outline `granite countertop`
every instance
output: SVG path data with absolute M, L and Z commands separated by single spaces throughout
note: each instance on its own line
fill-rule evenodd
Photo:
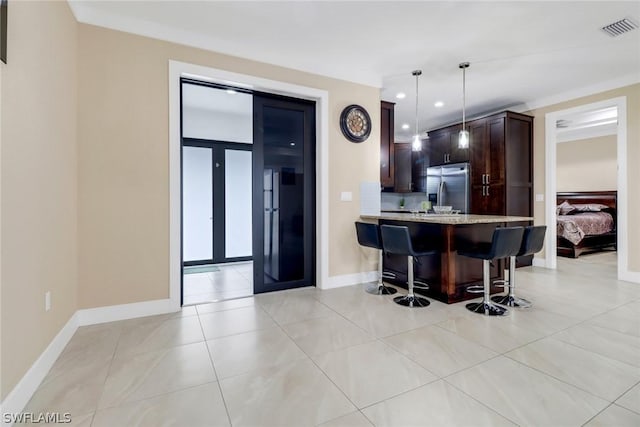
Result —
M 395 213 L 381 212 L 381 215 L 361 215 L 361 219 L 388 220 L 393 220 L 411 222 L 418 222 L 453 225 L 481 224 L 496 223 L 512 222 L 533 221 L 532 217 L 509 216 L 489 215 L 463 214 L 425 214 L 415 215 L 403 213 Z

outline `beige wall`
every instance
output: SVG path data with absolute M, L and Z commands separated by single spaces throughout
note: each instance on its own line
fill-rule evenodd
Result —
M 534 193 L 544 193 L 545 189 L 545 114 L 582 105 L 618 97 L 625 96 L 627 100 L 627 154 L 628 176 L 627 180 L 628 198 L 628 230 L 626 230 L 628 238 L 628 269 L 633 272 L 640 272 L 640 229 L 634 220 L 640 216 L 640 193 L 637 189 L 637 184 L 640 180 L 640 170 L 638 166 L 640 159 L 640 101 L 640 83 L 620 88 L 534 110 L 528 113 L 535 116 L 534 125 Z M 540 224 L 545 224 L 545 203 L 537 202 L 534 207 L 535 223 Z M 546 196 L 547 203 L 555 203 L 555 198 L 552 194 Z M 544 258 L 544 252 L 540 255 Z
M 8 42 L 8 64 L 2 68 L 1 167 L 1 265 L 2 306 L 1 315 L 2 363 L 1 396 L 3 400 L 77 309 L 77 239 L 76 64 L 77 25 L 66 2 L 11 2 L 9 9 Z M 44 294 L 48 289 L 52 294 L 52 310 L 44 312 Z
M 557 192 L 585 191 L 615 191 L 617 187 L 617 135 L 612 135 L 600 137 L 558 143 L 556 156 L 557 172 Z
M 169 261 L 168 72 L 168 60 L 176 60 L 325 90 L 329 92 L 329 276 L 355 273 L 372 269 L 363 257 L 354 237 L 353 222 L 359 215 L 359 182 L 379 179 L 379 89 L 274 66 L 87 25 L 79 25 L 79 71 L 79 219 L 80 241 L 79 276 L 80 280 L 79 305 L 84 308 L 167 298 L 169 293 Z M 363 144 L 349 144 L 340 132 L 338 118 L 342 109 L 350 103 L 361 104 L 368 110 L 375 125 L 371 137 Z M 354 202 L 339 202 L 340 191 L 353 191 Z

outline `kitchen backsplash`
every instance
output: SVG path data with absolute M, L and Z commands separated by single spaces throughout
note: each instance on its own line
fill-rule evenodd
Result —
M 421 209 L 421 203 L 428 200 L 426 193 L 399 193 L 381 192 L 381 210 L 398 210 L 399 208 L 401 199 L 404 199 L 404 210 L 417 210 Z

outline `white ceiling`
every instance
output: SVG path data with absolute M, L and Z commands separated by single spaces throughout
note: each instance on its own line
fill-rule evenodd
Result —
M 613 39 L 599 28 L 626 17 L 640 24 L 640 1 L 547 1 L 453 2 L 424 1 L 404 2 L 362 1 L 342 2 L 320 1 L 258 2 L 236 1 L 109 1 L 79 0 L 70 2 L 77 19 L 83 22 L 162 39 L 314 73 L 381 87 L 381 99 L 396 102 L 396 139 L 407 141 L 414 132 L 415 98 L 415 80 L 411 73 L 415 68 L 424 70 L 420 80 L 420 132 L 461 120 L 462 96 L 462 74 L 457 65 L 463 61 L 472 62 L 467 74 L 467 115 L 472 116 L 511 107 L 522 110 L 556 100 L 563 94 L 579 94 L 640 82 L 640 28 Z M 403 101 L 394 98 L 400 90 L 408 95 Z M 444 108 L 434 108 L 434 101 L 444 101 Z M 411 125 L 407 132 L 400 129 L 403 122 Z

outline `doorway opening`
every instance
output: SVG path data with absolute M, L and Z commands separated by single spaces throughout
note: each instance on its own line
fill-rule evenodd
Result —
M 182 273 L 181 301 L 184 306 L 247 296 L 263 292 L 312 285 L 315 271 L 315 102 L 289 98 L 191 79 L 182 78 L 181 82 L 182 258 Z
M 617 234 L 618 230 L 617 175 L 617 130 L 618 108 L 615 105 L 595 108 L 562 115 L 556 121 L 556 203 L 558 207 L 557 224 L 557 261 L 559 269 L 571 272 L 589 274 L 597 272 L 599 276 L 604 274 L 615 279 L 617 274 Z
M 626 97 L 621 97 L 546 114 L 545 118 L 546 152 L 546 193 L 547 201 L 545 217 L 548 229 L 545 245 L 545 263 L 548 268 L 566 268 L 584 272 L 592 266 L 600 272 L 610 270 L 611 277 L 623 280 L 627 273 L 627 223 L 626 124 Z M 609 214 L 611 218 L 592 230 L 588 230 L 589 225 L 579 226 L 583 233 L 571 224 L 564 226 L 563 222 L 568 219 L 573 220 L 586 209 L 596 215 Z M 613 225 L 610 231 L 604 229 Z M 569 229 L 575 236 L 564 230 Z M 579 162 L 593 163 L 588 165 Z

